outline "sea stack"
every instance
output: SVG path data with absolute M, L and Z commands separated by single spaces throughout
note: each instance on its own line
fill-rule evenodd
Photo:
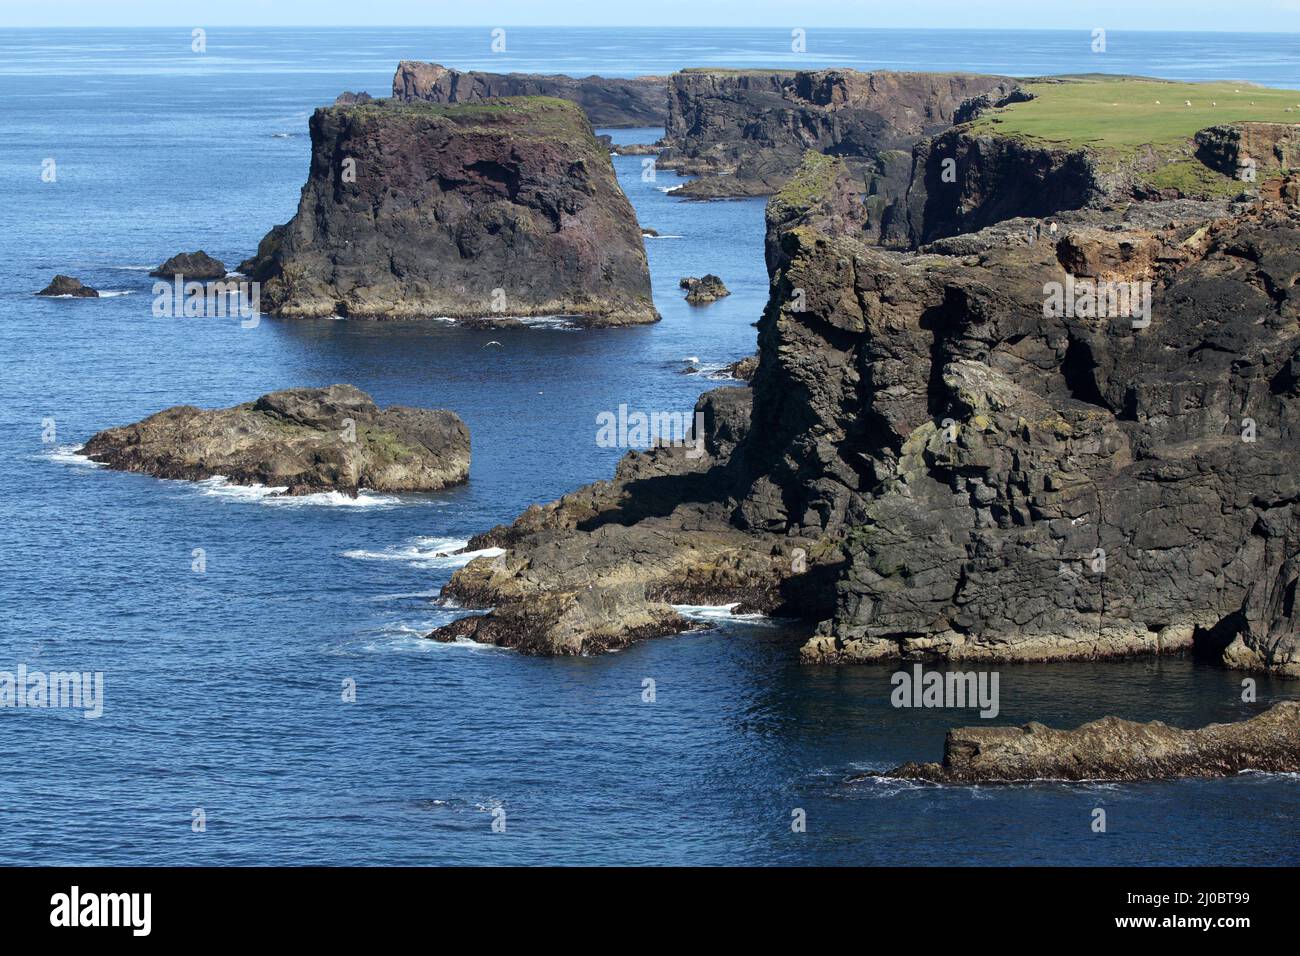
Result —
M 291 495 L 337 490 L 354 496 L 362 489 L 392 492 L 433 491 L 467 480 L 470 460 L 470 438 L 465 424 L 452 412 L 394 406 L 381 410 L 366 393 L 348 384 L 325 387 L 281 390 L 231 408 L 207 410 L 185 405 L 169 408 L 132 425 L 105 430 L 90 438 L 81 453 L 114 469 L 144 473 L 161 478 L 199 480 L 221 476 L 236 484 L 285 487 Z
M 463 106 L 385 100 L 318 109 L 311 119 L 312 161 L 296 217 L 264 238 L 256 256 L 239 267 L 262 284 L 262 300 L 270 312 L 286 317 L 449 318 L 512 324 L 525 317 L 566 316 L 587 327 L 655 322 L 646 255 L 635 213 L 619 187 L 608 152 L 600 148 L 581 109 L 566 100 L 528 96 Z
M 36 294 L 40 296 L 53 297 L 62 297 L 66 296 L 80 298 L 99 297 L 98 291 L 85 285 L 77 278 L 60 274 L 55 276 L 49 285 Z

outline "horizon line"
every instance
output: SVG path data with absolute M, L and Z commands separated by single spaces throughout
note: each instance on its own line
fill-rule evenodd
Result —
M 758 30 L 788 31 L 787 26 L 751 25 L 742 26 L 726 25 L 599 24 L 538 24 L 528 23 L 460 24 L 453 25 L 426 23 L 352 24 L 270 23 L 218 23 L 214 27 L 237 29 L 282 29 L 291 28 L 333 30 L 435 29 L 441 30 L 490 29 L 499 28 L 517 29 L 720 30 L 725 31 Z M 887 27 L 814 24 L 803 29 L 890 32 L 998 33 L 1022 32 L 1027 33 L 1054 32 L 1066 33 L 1087 32 L 1096 27 L 965 27 L 893 26 Z M 209 27 L 191 22 L 141 25 L 78 24 L 0 25 L 0 30 L 76 30 L 80 29 L 115 30 L 193 29 L 197 26 Z M 1105 28 L 1108 33 L 1137 33 L 1209 35 L 1232 34 L 1300 36 L 1300 30 L 1260 30 L 1256 29 L 1172 30 L 1141 28 Z

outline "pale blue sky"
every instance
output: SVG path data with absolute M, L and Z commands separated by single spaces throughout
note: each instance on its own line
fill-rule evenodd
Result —
M 351 0 L 41 0 L 0 0 L 0 27 L 35 26 L 405 25 L 412 26 L 500 26 L 555 25 L 605 26 L 864 27 L 1106 29 L 1300 32 L 1300 0 L 1252 0 L 1230 3 L 1219 0 L 863 0 L 814 0 L 798 4 L 785 0 L 644 0 L 637 2 L 598 0 L 384 0 L 378 3 Z

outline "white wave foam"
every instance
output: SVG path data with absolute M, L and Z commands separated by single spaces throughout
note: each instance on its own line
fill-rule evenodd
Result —
M 200 494 L 232 501 L 256 503 L 284 507 L 322 506 L 329 507 L 387 507 L 401 504 L 398 498 L 362 490 L 356 498 L 338 491 L 320 492 L 306 495 L 290 496 L 283 494 L 288 490 L 287 486 L 243 485 L 232 483 L 222 475 L 195 482 Z
M 501 548 L 492 548 L 460 553 L 468 544 L 468 540 L 422 536 L 411 539 L 408 543 L 377 551 L 361 549 L 344 551 L 341 556 L 356 560 L 389 561 L 401 561 L 413 567 L 427 569 L 440 569 L 461 567 L 477 557 L 495 557 L 505 552 Z
M 643 234 L 643 238 L 648 239 L 681 239 L 686 238 L 682 235 L 666 235 L 662 234 L 655 236 Z M 681 187 L 673 187 L 677 189 Z
M 673 609 L 687 619 L 712 623 L 723 622 L 732 622 L 754 624 L 776 624 L 775 618 L 759 613 L 737 613 L 733 610 L 739 606 L 739 601 L 724 605 L 672 605 Z
M 125 296 L 135 294 L 133 290 L 99 290 L 99 298 L 107 298 Z
M 87 456 L 80 453 L 83 446 L 79 445 L 60 445 L 43 454 L 46 458 L 57 463 L 83 467 L 98 468 L 106 467 L 103 463 L 93 461 Z

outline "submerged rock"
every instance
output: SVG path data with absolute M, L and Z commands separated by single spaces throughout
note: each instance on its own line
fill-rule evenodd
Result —
M 882 774 L 865 774 L 851 779 L 875 776 L 959 784 L 1045 780 L 1134 780 L 1225 776 L 1247 771 L 1300 773 L 1300 701 L 1282 701 L 1249 720 L 1182 731 L 1158 721 L 1140 723 L 1109 716 L 1070 730 L 1055 730 L 1035 721 L 1020 727 L 962 727 L 947 732 L 942 763 L 908 763 Z
M 200 250 L 193 253 L 181 253 L 173 256 L 149 274 L 155 277 L 172 278 L 181 277 L 188 280 L 210 280 L 224 278 L 227 273 L 226 265 Z
M 686 302 L 697 305 L 710 303 L 731 294 L 717 275 L 707 274 L 702 277 L 687 277 L 680 280 L 679 287 L 686 290 Z
M 619 188 L 608 153 L 597 144 L 588 121 L 572 102 L 535 96 L 460 106 L 384 101 L 316 110 L 311 120 L 312 162 L 295 218 L 267 234 L 254 257 L 239 267 L 262 283 L 262 301 L 273 313 L 288 317 L 447 318 L 500 322 L 540 316 L 564 316 L 586 325 L 622 325 L 657 321 L 641 233 L 631 206 Z
M 99 297 L 99 291 L 86 286 L 77 278 L 60 274 L 55 276 L 48 286 L 36 294 L 42 296 Z
M 133 425 L 109 429 L 92 436 L 81 453 L 110 467 L 164 478 L 198 480 L 221 476 L 236 484 L 283 486 L 293 495 L 335 490 L 355 495 L 362 489 L 393 492 L 437 490 L 467 480 L 470 461 L 470 438 L 465 425 L 453 412 L 394 406 L 381 410 L 366 393 L 350 385 L 282 390 L 231 408 L 207 410 L 185 405 L 169 408 Z
M 592 125 L 598 127 L 655 127 L 664 125 L 667 103 L 667 78 L 659 76 L 628 78 L 608 78 L 596 76 L 577 78 L 557 74 L 551 75 L 513 73 L 509 74 L 456 70 L 429 62 L 401 61 L 393 79 L 393 98 L 400 100 L 420 100 L 445 104 L 474 104 L 501 97 L 548 96 L 576 102 L 585 112 Z

